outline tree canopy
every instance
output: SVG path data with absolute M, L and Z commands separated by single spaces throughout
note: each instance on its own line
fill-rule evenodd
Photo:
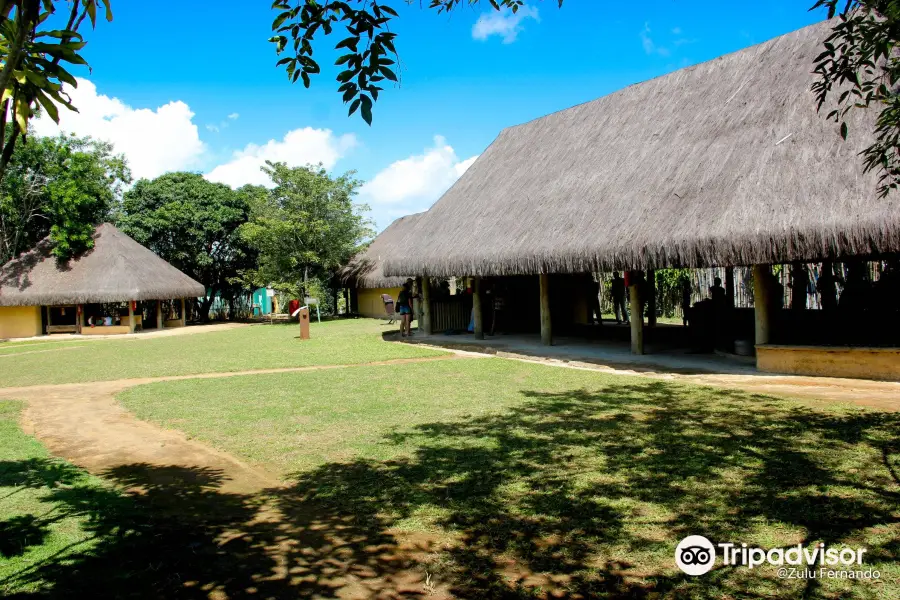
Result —
M 0 182 L 4 175 L 18 141 L 28 133 L 28 123 L 39 107 L 54 121 L 59 122 L 58 105 L 77 111 L 61 85 L 77 86 L 77 82 L 67 69 L 67 65 L 88 65 L 79 52 L 86 44 L 79 30 L 86 17 L 95 27 L 98 9 L 104 12 L 107 20 L 112 21 L 111 0 L 0 0 L 0 91 L 0 130 L 4 135 L 0 157 Z M 53 22 L 53 16 L 59 6 L 68 16 L 64 27 L 60 29 L 42 28 Z M 7 121 L 14 123 L 14 127 L 6 127 Z
M 131 175 L 123 157 L 114 154 L 111 144 L 90 139 L 71 136 L 47 137 L 43 138 L 31 136 L 27 143 L 19 144 L 11 156 L 6 175 L 0 184 L 0 264 L 31 248 L 40 240 L 49 235 L 54 243 L 54 254 L 63 261 L 72 255 L 93 245 L 92 232 L 96 224 L 112 218 L 120 199 L 123 186 L 131 182 Z
M 815 72 L 819 76 L 812 89 L 816 92 L 820 110 L 825 106 L 828 99 L 836 96 L 837 107 L 827 113 L 827 117 L 840 124 L 840 134 L 846 138 L 849 129 L 844 117 L 852 110 L 875 108 L 879 111 L 875 131 L 875 142 L 862 153 L 866 170 L 878 170 L 880 174 L 879 192 L 883 196 L 900 184 L 900 96 L 897 83 L 900 78 L 900 58 L 896 51 L 900 35 L 900 0 L 818 0 L 813 8 L 827 7 L 829 17 L 839 16 L 831 34 L 825 42 L 823 52 L 815 59 Z
M 250 216 L 250 195 L 244 190 L 235 190 L 224 184 L 210 182 L 198 173 L 175 172 L 163 175 L 153 180 L 141 179 L 124 196 L 118 225 L 124 232 L 152 250 L 162 258 L 204 285 L 210 292 L 201 309 L 201 315 L 207 315 L 213 295 L 231 290 L 242 272 L 255 264 L 255 254 L 243 241 L 238 231 Z
M 241 230 L 244 240 L 258 252 L 258 265 L 246 275 L 248 280 L 256 285 L 273 287 L 297 293 L 310 294 L 312 289 L 325 284 L 332 273 L 347 262 L 358 251 L 361 241 L 372 234 L 368 221 L 361 215 L 368 207 L 352 202 L 360 183 L 352 172 L 333 177 L 321 166 L 289 167 L 282 163 L 268 163 L 264 169 L 272 179 L 275 187 L 266 193 L 257 192 L 253 196 L 252 218 Z

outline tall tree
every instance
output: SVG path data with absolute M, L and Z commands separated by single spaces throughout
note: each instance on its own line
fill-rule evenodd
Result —
M 368 207 L 352 202 L 361 183 L 351 172 L 333 178 L 321 165 L 291 168 L 282 163 L 268 162 L 264 169 L 276 186 L 266 194 L 256 194 L 253 204 L 252 218 L 241 230 L 243 238 L 259 253 L 257 268 L 247 273 L 248 281 L 255 285 L 269 285 L 298 294 L 307 294 L 325 283 L 331 273 L 349 260 L 357 250 L 361 241 L 370 235 L 369 221 L 361 215 Z
M 851 111 L 876 107 L 879 111 L 875 127 L 875 142 L 862 153 L 866 171 L 876 170 L 880 172 L 879 193 L 884 196 L 900 185 L 900 76 L 900 54 L 896 51 L 900 39 L 900 0 L 818 0 L 812 9 L 827 8 L 829 18 L 839 15 L 830 36 L 824 41 L 823 52 L 815 59 L 815 72 L 819 76 L 813 87 L 821 111 L 828 99 L 836 96 L 836 108 L 827 113 L 827 117 L 840 124 L 839 130 L 844 139 L 848 135 L 847 114 Z
M 131 182 L 131 175 L 123 157 L 114 155 L 111 144 L 90 139 L 63 135 L 58 137 L 31 137 L 28 142 L 17 146 L 11 157 L 5 178 L 0 183 L 0 264 L 32 247 L 41 239 L 49 235 L 54 243 L 54 255 L 63 260 L 80 251 L 93 246 L 91 235 L 95 224 L 111 218 L 120 200 L 123 186 Z
M 124 196 L 119 224 L 123 231 L 205 286 L 209 293 L 200 305 L 200 313 L 203 319 L 208 317 L 211 302 L 216 294 L 232 287 L 241 273 L 255 265 L 254 252 L 244 243 L 238 232 L 241 225 L 246 222 L 250 214 L 250 194 L 245 190 L 234 190 L 223 184 L 209 182 L 200 173 L 176 172 L 163 175 L 153 180 L 141 179 Z
M 28 123 L 39 107 L 58 123 L 58 104 L 77 111 L 62 87 L 64 83 L 76 88 L 77 82 L 62 63 L 70 65 L 87 65 L 79 52 L 86 44 L 78 30 L 86 18 L 95 26 L 98 9 L 103 10 L 107 20 L 112 21 L 110 0 L 0 0 L 0 91 L 0 130 L 4 135 L 0 152 L 0 181 L 2 181 L 18 141 L 28 133 Z M 40 29 L 54 21 L 53 16 L 60 5 L 68 16 L 63 29 Z M 13 127 L 5 127 L 9 119 Z

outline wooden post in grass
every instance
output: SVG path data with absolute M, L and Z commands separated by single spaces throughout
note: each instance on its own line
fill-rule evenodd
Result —
M 755 327 L 755 345 L 768 344 L 771 338 L 772 321 L 773 317 L 772 302 L 772 274 L 770 265 L 753 265 L 753 280 Z
M 644 355 L 644 327 L 641 297 L 641 271 L 633 271 L 630 273 L 628 291 L 629 289 L 631 320 L 630 319 L 631 337 L 631 354 Z
M 647 296 L 646 300 L 647 308 L 647 325 L 650 327 L 655 327 L 657 322 L 656 305 L 655 270 L 647 269 L 647 283 L 646 290 Z
M 483 320 L 481 292 L 481 277 L 473 277 L 472 291 L 474 326 L 474 335 L 475 339 L 484 340 Z
M 78 319 L 77 326 L 77 333 L 81 334 L 84 327 L 85 322 L 84 315 L 84 306 L 79 303 L 76 307 L 76 312 Z
M 427 336 L 433 334 L 432 320 L 431 301 L 430 284 L 429 277 L 423 276 L 421 279 L 422 322 L 420 323 L 420 327 Z
M 553 344 L 552 333 L 552 326 L 550 304 L 549 279 L 549 275 L 543 272 L 539 277 L 540 309 L 540 327 L 542 344 L 549 346 Z

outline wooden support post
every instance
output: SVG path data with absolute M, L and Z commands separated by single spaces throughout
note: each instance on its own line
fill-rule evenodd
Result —
M 47 327 L 46 334 L 50 335 L 50 328 L 52 325 L 52 308 L 51 306 L 47 306 Z
M 549 346 L 553 344 L 552 333 L 551 311 L 549 285 L 549 275 L 543 273 L 539 275 L 540 301 L 540 322 L 541 340 L 543 344 Z
M 481 278 L 477 277 L 473 278 L 472 290 L 474 326 L 474 339 L 483 340 L 484 338 L 482 305 L 481 290 Z
M 420 329 L 422 329 L 427 336 L 433 334 L 430 284 L 429 277 L 425 276 L 421 278 L 422 321 L 420 324 Z
M 133 301 L 127 301 L 128 307 L 129 329 L 129 333 L 134 333 L 135 329 L 135 322 L 134 318 Z
M 771 331 L 773 314 L 772 287 L 772 274 L 770 265 L 753 265 L 753 278 L 755 325 L 755 344 L 759 345 L 769 343 L 771 336 Z
M 181 310 L 180 317 L 180 323 L 183 328 L 186 324 L 186 323 L 185 300 L 186 299 L 182 298 L 180 300 L 180 306 Z
M 650 327 L 655 327 L 657 322 L 656 305 L 655 271 L 647 269 L 647 284 L 646 288 L 647 292 L 646 304 L 647 306 L 647 325 Z
M 84 327 L 85 322 L 83 309 L 84 309 L 83 305 L 79 304 L 76 307 L 76 312 L 78 320 L 77 325 L 78 325 L 77 329 L 77 333 L 81 334 Z
M 156 326 L 159 331 L 163 328 L 162 301 L 161 300 L 156 300 Z
M 734 267 L 729 266 L 725 268 L 725 278 L 726 300 L 726 304 L 729 309 L 733 309 L 735 306 L 735 292 L 734 271 Z
M 629 290 L 631 318 L 630 322 L 631 334 L 631 353 L 639 355 L 644 354 L 644 342 L 643 337 L 644 331 L 640 278 L 640 271 L 634 271 L 629 279 Z

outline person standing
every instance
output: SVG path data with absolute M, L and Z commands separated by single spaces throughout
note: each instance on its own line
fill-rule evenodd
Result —
M 403 337 L 411 336 L 412 308 L 412 301 L 415 296 L 412 289 L 412 279 L 408 279 L 403 285 L 397 299 L 397 311 L 400 315 L 401 335 Z
M 726 297 L 726 291 L 722 285 L 722 281 L 720 277 L 714 277 L 714 285 L 709 288 L 709 295 L 713 302 L 714 306 L 719 307 L 725 303 Z
M 816 290 L 820 297 L 820 305 L 822 309 L 829 312 L 837 309 L 837 279 L 834 275 L 833 263 L 830 261 L 823 262 L 821 271 L 816 282 Z
M 799 262 L 795 262 L 791 264 L 790 277 L 791 299 L 791 309 L 796 310 L 807 309 L 807 299 L 809 284 L 809 277 L 807 268 L 805 264 Z
M 629 318 L 626 307 L 626 289 L 624 280 L 620 276 L 618 271 L 613 272 L 613 279 L 611 283 L 611 294 L 616 322 L 628 324 Z M 621 311 L 621 319 L 620 316 L 620 309 Z
M 692 287 L 690 279 L 686 278 L 682 281 L 681 292 L 681 302 L 683 326 L 687 326 L 689 321 L 689 314 L 691 309 Z

